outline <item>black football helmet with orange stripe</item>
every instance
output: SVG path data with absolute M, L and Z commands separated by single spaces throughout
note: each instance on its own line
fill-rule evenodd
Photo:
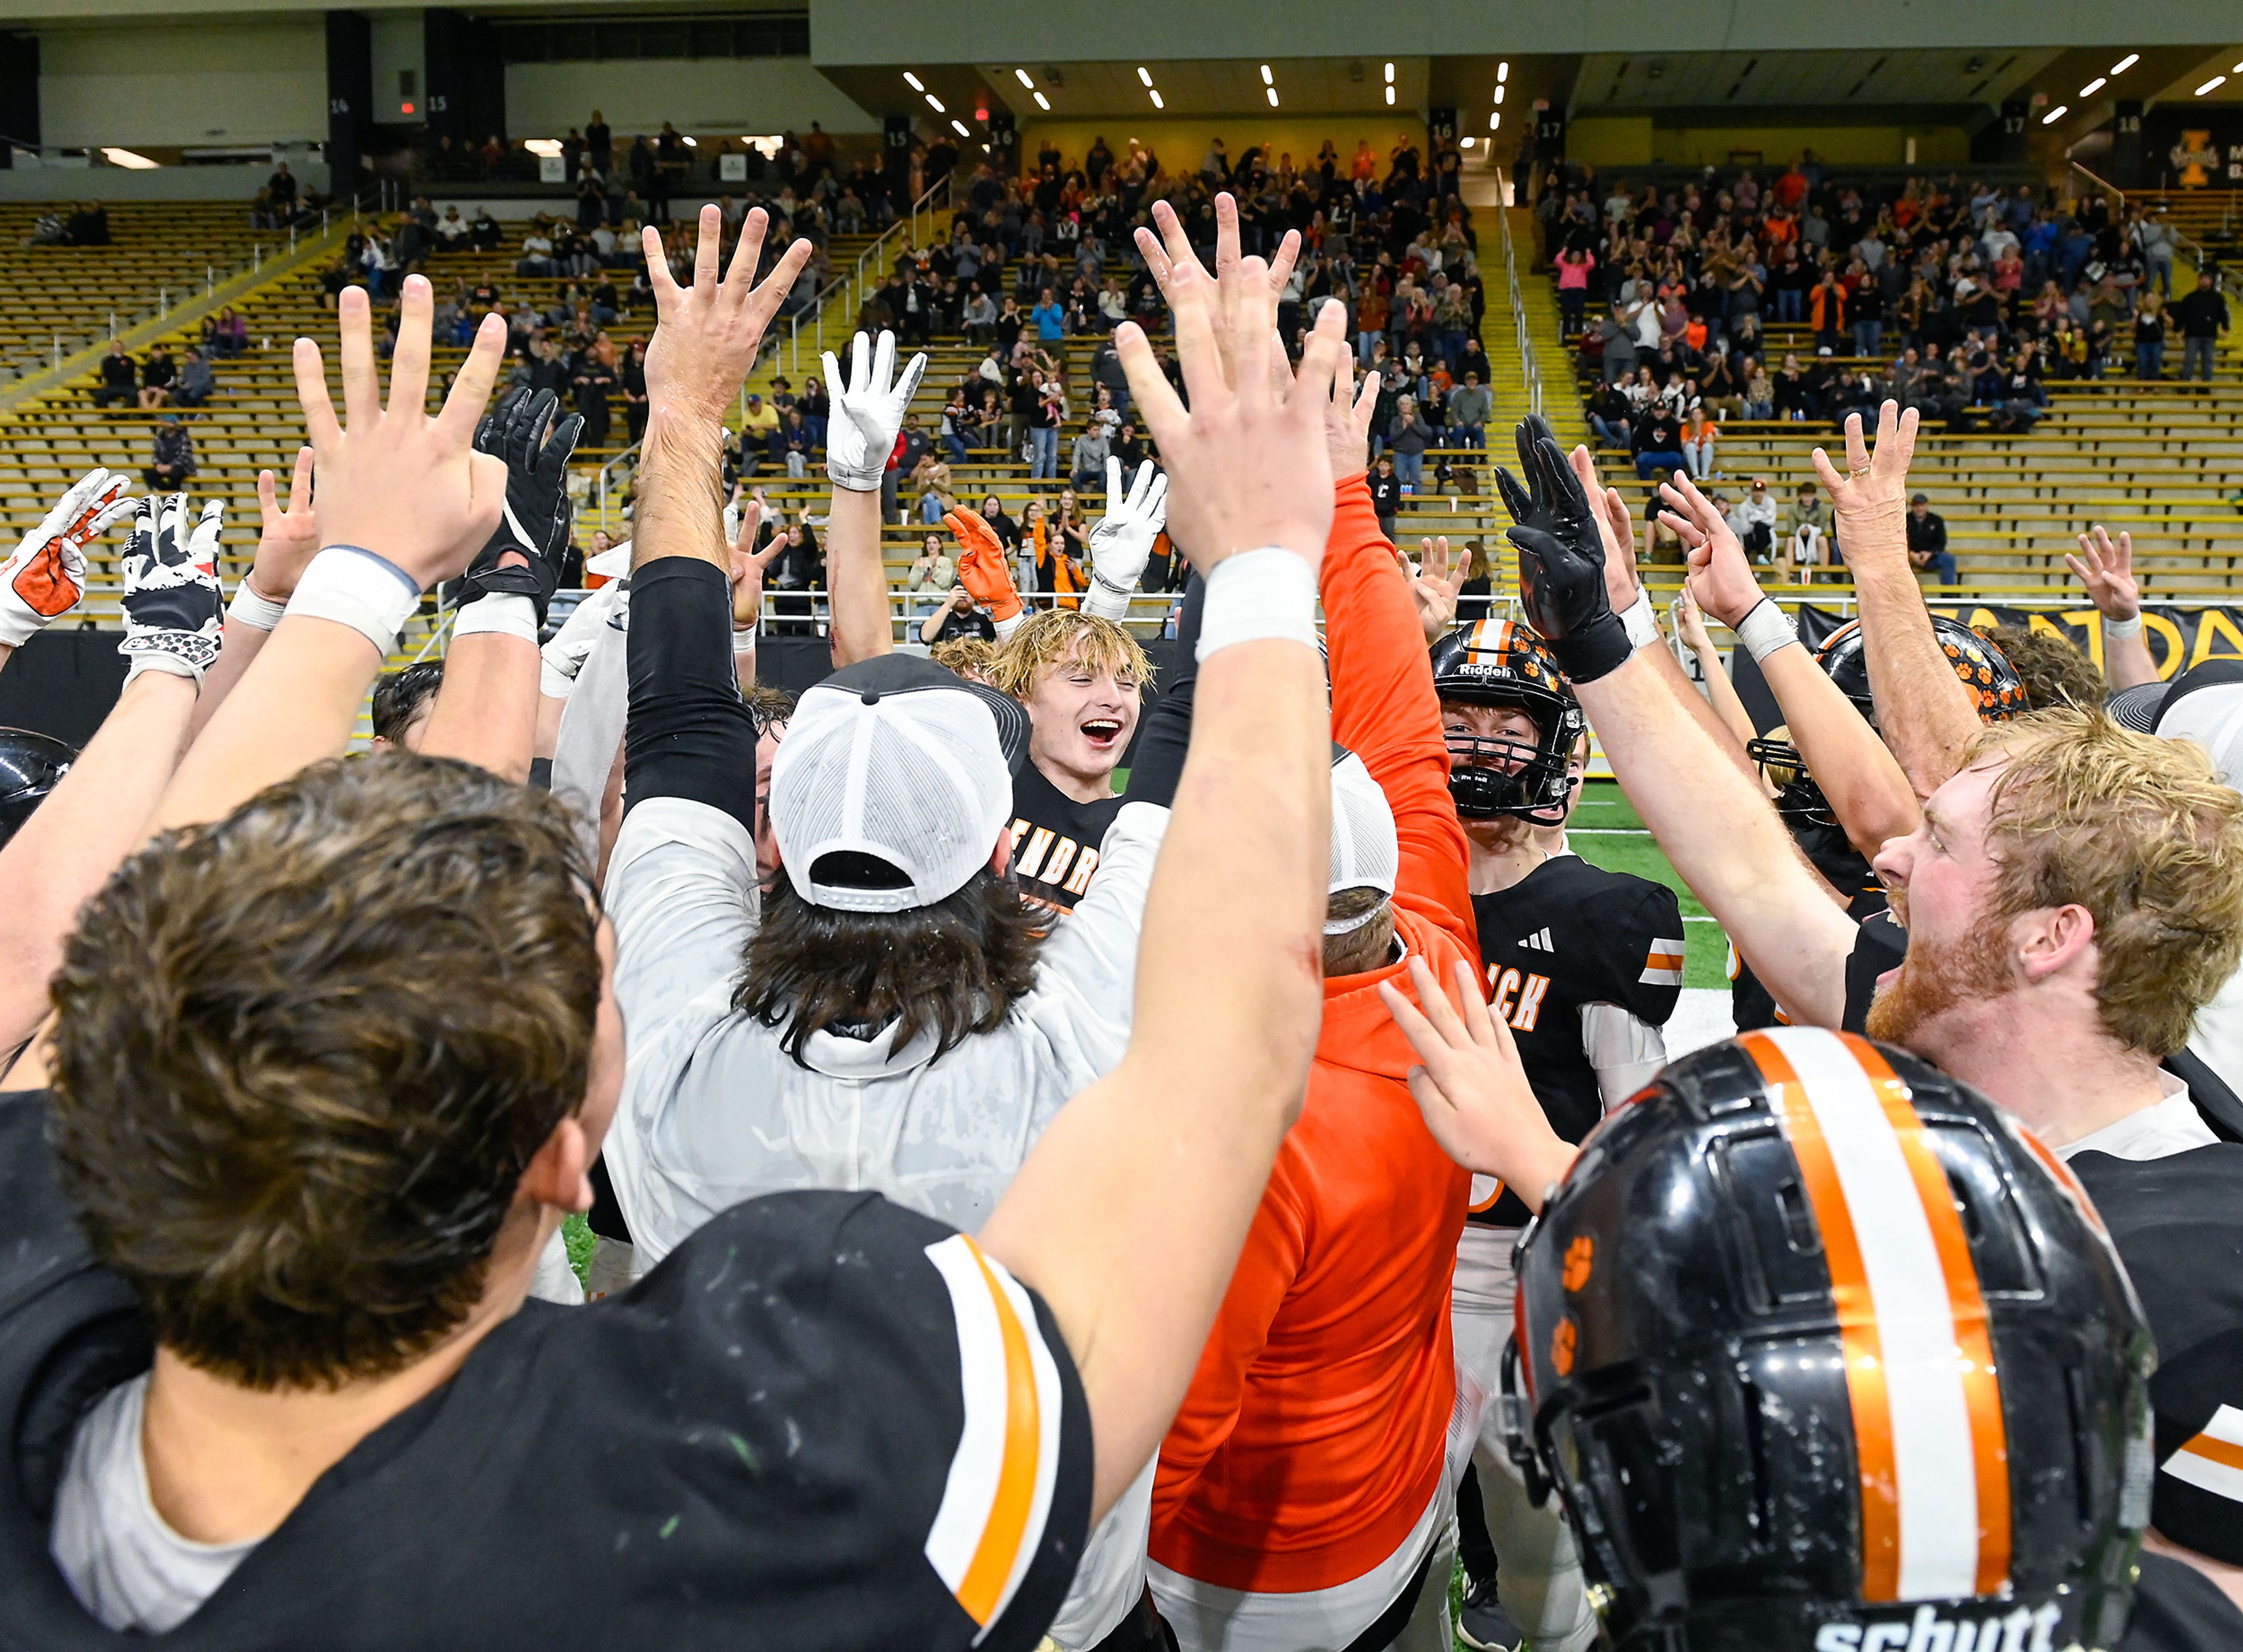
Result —
M 2004 721 L 2030 710 L 2021 676 L 1997 646 L 1952 617 L 1931 617 L 1936 637 L 1956 675 L 1971 694 L 1982 722 Z M 1750 742 L 1747 752 L 1777 788 L 1775 806 L 1780 814 L 1823 826 L 1839 826 L 1823 792 L 1809 773 L 1796 748 L 1788 738 L 1772 738 Z M 1815 651 L 1816 661 L 1872 726 L 1877 725 L 1860 622 L 1856 619 L 1833 631 Z
M 1475 820 L 1516 815 L 1540 826 L 1563 824 L 1571 786 L 1567 761 L 1586 725 L 1581 707 L 1546 644 L 1522 624 L 1492 617 L 1458 626 L 1431 648 L 1431 664 L 1437 693 L 1443 704 L 1516 708 L 1532 718 L 1537 733 L 1532 744 L 1451 730 L 1445 737 L 1452 764 L 1450 787 L 1460 818 Z
M 2147 1379 L 2153 1355 L 2139 1304 L 2098 1217 L 2066 1170 L 1988 1100 L 1901 1051 L 1823 1029 L 1781 1028 L 1748 1035 L 1681 1060 L 1593 1132 L 1518 1246 L 1518 1318 L 1502 1383 L 1512 1448 L 1538 1498 L 1553 1482 L 1562 1495 L 1606 1634 L 1619 1652 L 1965 1652 L 2111 1648 L 2125 1627 L 2153 1472 Z
M 28 730 L 0 727 L 0 845 L 4 845 L 58 784 L 77 757 L 77 750 L 56 738 Z

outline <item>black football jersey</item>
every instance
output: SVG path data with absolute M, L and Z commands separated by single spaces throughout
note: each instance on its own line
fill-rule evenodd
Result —
M 1835 891 L 1847 897 L 1847 914 L 1858 922 L 1888 907 L 1888 895 L 1868 860 L 1853 846 L 1841 828 L 1808 824 L 1794 829 L 1793 835 L 1811 864 Z M 1789 1023 L 1769 994 L 1731 943 L 1727 958 L 1732 988 L 1732 1019 L 1741 1031 Z
M 1580 1011 L 1590 1002 L 1613 1002 L 1652 1026 L 1664 1025 L 1674 1011 L 1683 979 L 1685 941 L 1677 896 L 1666 886 L 1629 874 L 1604 870 L 1573 854 L 1554 856 L 1509 889 L 1472 897 L 1489 1001 L 1510 1026 L 1527 1077 L 1554 1129 L 1569 1143 L 1581 1140 L 1603 1115 L 1596 1074 L 1584 1049 Z M 1472 1221 L 1496 1227 L 1523 1227 L 1530 1213 L 1517 1195 L 1483 1177 L 1475 1180 Z
M 1125 799 L 1119 794 L 1084 803 L 1066 796 L 1024 755 L 1016 765 L 1014 778 L 1011 871 L 1020 891 L 1033 904 L 1061 914 L 1071 911 L 1088 887 L 1100 860 L 1100 846 Z

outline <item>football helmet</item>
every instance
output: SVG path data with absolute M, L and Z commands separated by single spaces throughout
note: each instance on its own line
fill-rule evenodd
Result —
M 1516 1328 L 1502 1370 L 1505 1430 L 1534 1497 L 1560 1492 L 1607 1635 L 1619 1652 L 1870 1652 L 1875 1649 L 2112 1647 L 2125 1626 L 2154 1470 L 2147 1379 L 2155 1358 L 2138 1300 L 2099 1221 L 2070 1173 L 1990 1101 L 1903 1051 L 1825 1029 L 1778 1027 L 1686 1056 L 1601 1123 L 1518 1244 Z
M 1432 647 L 1431 664 L 1438 697 L 1445 704 L 1509 707 L 1525 711 L 1535 724 L 1536 738 L 1532 743 L 1451 732 L 1445 735 L 1452 763 L 1450 788 L 1460 818 L 1477 820 L 1514 815 L 1540 826 L 1563 824 L 1571 788 L 1567 759 L 1586 725 L 1579 702 L 1546 644 L 1521 623 L 1492 617 L 1458 626 Z
M 1936 615 L 1931 617 L 1936 637 L 1957 676 L 1972 695 L 1982 722 L 2004 721 L 2029 710 L 2022 678 L 1999 648 L 1957 620 Z M 1822 826 L 1839 826 L 1820 786 L 1813 780 L 1786 729 L 1777 728 L 1768 738 L 1749 742 L 1747 753 L 1777 789 L 1775 806 L 1780 814 Z M 1815 652 L 1815 659 L 1872 726 L 1877 726 L 1860 621 L 1855 620 L 1833 631 Z
M 31 731 L 0 726 L 0 845 L 4 845 L 51 792 L 77 756 L 77 752 L 61 739 Z

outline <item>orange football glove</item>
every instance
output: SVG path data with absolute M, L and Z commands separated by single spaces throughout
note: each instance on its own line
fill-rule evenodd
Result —
M 1021 613 L 1022 606 L 1004 550 L 994 532 L 978 513 L 960 508 L 946 514 L 944 519 L 960 546 L 957 565 L 959 579 L 973 598 L 997 622 L 1010 620 Z

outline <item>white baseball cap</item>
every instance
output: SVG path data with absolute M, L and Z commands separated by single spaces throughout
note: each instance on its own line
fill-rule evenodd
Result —
M 1398 837 L 1389 801 L 1358 756 L 1336 745 L 1331 772 L 1332 786 L 1329 894 L 1370 887 L 1391 897 L 1395 891 L 1398 873 Z M 1377 914 L 1377 908 L 1352 920 L 1327 920 L 1323 927 L 1326 934 L 1342 934 L 1360 927 Z
M 804 691 L 773 763 L 769 812 L 781 860 L 797 894 L 814 905 L 853 912 L 899 912 L 937 903 L 961 888 L 989 859 L 1012 813 L 1011 765 L 1027 745 L 1027 715 L 1016 701 L 919 657 L 895 652 L 845 668 Z M 827 858 L 844 854 L 870 858 L 886 876 L 845 876 Z

